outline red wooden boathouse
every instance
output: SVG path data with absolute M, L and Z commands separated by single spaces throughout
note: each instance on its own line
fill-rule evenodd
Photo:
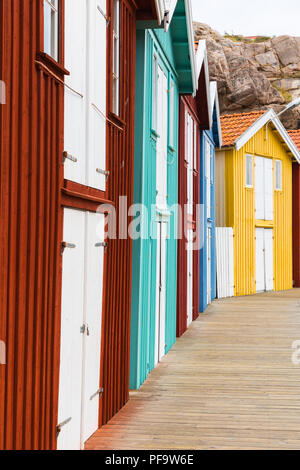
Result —
M 129 0 L 89 2 L 88 13 L 84 9 L 86 1 L 77 2 L 83 13 L 96 21 L 93 32 L 107 41 L 107 53 L 104 63 L 97 64 L 106 69 L 105 97 L 90 85 L 88 93 L 75 65 L 73 70 L 65 70 L 65 37 L 71 38 L 76 30 L 75 24 L 70 25 L 70 14 L 79 13 L 72 9 L 71 0 L 2 0 L 0 4 L 0 49 L 1 79 L 6 85 L 6 105 L 0 105 L 1 207 L 0 264 L 1 268 L 0 299 L 0 340 L 6 344 L 6 364 L 0 364 L 0 449 L 56 449 L 58 439 L 75 420 L 72 416 L 59 423 L 59 392 L 63 376 L 61 366 L 66 337 L 60 335 L 63 331 L 61 298 L 63 285 L 63 312 L 72 293 L 76 299 L 78 285 L 87 303 L 92 297 L 95 286 L 77 278 L 80 269 L 78 252 L 82 249 L 85 266 L 93 256 L 89 255 L 91 247 L 101 249 L 103 270 L 96 288 L 102 288 L 103 296 L 97 294 L 97 302 L 101 301 L 102 323 L 101 359 L 99 388 L 92 399 L 99 400 L 97 426 L 106 423 L 128 400 L 131 263 L 131 240 L 109 240 L 107 246 L 87 237 L 96 220 L 93 215 L 101 204 L 113 204 L 118 212 L 119 196 L 127 196 L 128 207 L 132 201 L 134 123 L 135 55 L 135 32 L 137 19 L 145 24 L 164 19 L 158 2 Z M 106 150 L 98 167 L 98 154 L 89 148 L 89 132 L 100 123 L 91 111 L 91 107 L 105 119 Z M 88 116 L 84 150 L 80 145 L 81 128 L 68 129 L 70 115 L 78 118 L 82 106 Z M 79 42 L 78 61 L 85 47 L 85 65 L 92 63 L 89 48 Z M 117 70 L 113 65 L 112 53 L 117 41 L 119 58 Z M 89 334 L 89 325 L 84 325 L 81 334 L 93 337 L 93 329 Z M 77 17 L 79 35 L 85 17 Z M 70 282 L 69 269 L 72 265 L 78 267 L 71 273 L 74 283 Z M 97 76 L 87 65 L 89 78 Z M 85 433 L 80 430 L 80 446 Z M 77 169 L 81 164 L 86 176 Z M 74 98 L 66 99 L 68 91 Z M 67 75 L 68 88 L 63 84 Z M 65 281 L 62 285 L 63 264 Z M 103 60 L 100 54 L 94 60 Z M 80 223 L 85 229 L 80 233 Z M 89 416 L 84 420 L 89 425 Z M 64 318 L 69 321 L 68 312 Z

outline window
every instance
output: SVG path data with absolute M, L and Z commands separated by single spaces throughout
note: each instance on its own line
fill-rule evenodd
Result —
M 158 103 L 158 62 L 157 57 L 155 54 L 153 57 L 153 72 L 152 70 L 153 77 L 152 84 L 153 82 L 152 97 L 152 129 L 156 131 L 157 129 L 157 123 Z
M 275 163 L 275 190 L 281 191 L 282 189 L 282 163 L 280 160 L 276 160 Z
M 51 56 L 54 60 L 58 61 L 59 57 L 58 56 L 58 20 L 59 22 L 58 15 L 58 10 L 59 0 L 44 0 L 44 52 Z
M 253 157 L 250 155 L 246 155 L 246 187 L 251 188 L 253 187 Z
M 170 118 L 169 117 L 170 126 L 169 145 L 172 147 L 174 147 L 174 84 L 172 80 L 171 79 L 170 86 L 170 108 L 169 112 Z
M 198 165 L 197 166 L 198 151 L 197 144 L 198 140 L 197 131 L 197 125 L 195 121 L 194 124 L 194 170 L 197 171 Z
M 113 112 L 117 115 L 119 115 L 119 90 L 120 86 L 119 82 L 120 62 L 120 5 L 119 0 L 114 0 L 113 19 Z

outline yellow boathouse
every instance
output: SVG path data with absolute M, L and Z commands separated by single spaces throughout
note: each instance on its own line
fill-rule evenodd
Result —
M 272 290 L 284 290 L 293 288 L 292 213 L 292 162 L 296 160 L 300 164 L 300 153 L 273 110 L 222 116 L 223 147 L 216 154 L 216 227 L 233 227 L 233 261 L 234 295 L 239 296 L 253 294 L 257 292 Z

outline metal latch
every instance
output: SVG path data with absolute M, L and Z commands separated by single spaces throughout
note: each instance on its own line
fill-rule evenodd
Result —
M 87 336 L 90 336 L 89 326 L 87 324 L 83 324 L 80 329 L 80 333 L 83 334 L 85 334 L 86 331 Z
M 67 151 L 63 152 L 63 162 L 64 164 L 66 159 L 67 159 L 75 163 L 79 162 L 78 161 L 78 159 L 67 152 L 65 152 Z
M 101 396 L 104 392 L 104 389 L 103 388 L 99 388 L 90 398 L 90 402 L 91 401 L 97 396 Z
M 75 249 L 76 247 L 76 245 L 71 243 L 63 242 L 62 241 L 61 248 L 61 254 L 63 254 L 65 249 L 67 248 L 71 249 Z
M 168 11 L 165 12 L 164 21 L 164 31 L 167 32 L 167 28 L 170 22 L 170 12 Z
M 95 246 L 96 247 L 102 247 L 106 249 L 108 247 L 108 243 L 106 242 L 98 242 L 100 243 L 96 243 Z
M 110 18 L 107 16 L 99 5 L 97 5 L 97 8 L 98 10 L 102 15 L 106 21 L 107 25 L 108 26 L 110 22 Z
M 96 172 L 99 174 L 101 174 L 105 176 L 106 178 L 107 180 L 110 175 L 110 171 L 108 171 L 98 168 L 96 168 Z
M 60 433 L 62 429 L 62 427 L 63 427 L 69 423 L 72 419 L 71 417 L 67 419 L 61 423 L 56 426 L 56 434 L 57 438 Z

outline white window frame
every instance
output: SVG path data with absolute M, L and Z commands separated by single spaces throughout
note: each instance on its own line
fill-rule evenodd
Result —
M 119 116 L 120 110 L 120 0 L 114 0 L 113 5 L 113 113 Z
M 152 73 L 152 82 L 153 86 L 152 91 L 152 129 L 157 132 L 158 104 L 158 58 L 156 54 L 154 52 L 153 56 L 153 60 L 152 65 L 153 68 Z
M 275 190 L 278 191 L 282 191 L 282 161 L 280 160 L 275 160 Z M 277 184 L 278 182 L 278 175 L 280 178 L 279 184 Z M 280 169 L 280 173 L 278 173 L 278 169 Z
M 194 164 L 194 170 L 197 171 L 198 169 L 198 161 L 197 163 L 198 155 L 198 144 L 197 126 L 196 122 L 194 120 L 194 161 L 193 166 Z
M 253 155 L 247 154 L 246 153 L 245 160 L 245 184 L 246 188 L 253 188 Z M 248 168 L 249 170 L 248 163 L 249 159 L 251 159 L 251 173 L 252 174 L 248 175 Z M 249 180 L 250 179 L 250 182 L 248 182 Z M 248 178 L 249 175 L 250 178 Z
M 175 89 L 174 82 L 171 77 L 170 80 L 170 91 L 169 118 L 169 146 L 173 148 L 174 148 L 174 132 L 175 128 L 174 115 L 175 95 Z
M 59 60 L 58 40 L 59 28 L 59 0 L 44 0 L 44 52 L 51 56 L 55 61 Z M 47 6 L 50 8 L 50 17 L 47 16 L 45 11 Z M 50 38 L 47 38 L 46 35 L 48 33 L 50 34 Z M 50 44 L 47 44 L 49 39 L 50 39 Z M 50 20 L 49 24 L 46 23 Z

